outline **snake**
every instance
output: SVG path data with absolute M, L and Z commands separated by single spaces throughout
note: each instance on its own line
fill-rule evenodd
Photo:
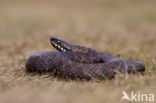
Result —
M 99 52 L 91 48 L 86 47 L 72 44 L 64 40 L 59 37 L 51 37 L 50 40 L 51 45 L 58 51 L 51 51 L 39 52 L 31 55 L 27 60 L 25 67 L 26 73 L 38 74 L 42 75 L 43 74 L 51 74 L 57 77 L 74 80 L 88 80 L 97 79 L 102 80 L 114 78 L 117 74 L 134 74 L 138 73 L 142 74 L 145 72 L 145 68 L 144 64 L 140 61 L 134 60 L 124 60 L 121 58 L 110 54 L 105 52 Z

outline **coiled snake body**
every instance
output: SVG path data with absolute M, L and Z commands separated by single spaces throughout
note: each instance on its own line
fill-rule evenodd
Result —
M 145 67 L 143 63 L 139 61 L 129 60 L 125 60 L 125 61 L 118 57 L 113 56 L 107 53 L 100 53 L 93 49 L 70 44 L 64 40 L 60 38 L 56 37 L 52 37 L 50 40 L 53 47 L 54 47 L 60 52 L 43 52 L 34 54 L 28 58 L 26 65 L 26 72 L 31 73 L 37 73 L 41 74 L 48 73 L 52 73 L 56 76 L 61 77 L 63 77 L 67 79 L 80 79 L 90 80 L 94 78 L 99 79 L 106 79 L 114 77 L 117 72 L 123 73 L 135 73 L 139 72 L 142 73 L 145 71 Z

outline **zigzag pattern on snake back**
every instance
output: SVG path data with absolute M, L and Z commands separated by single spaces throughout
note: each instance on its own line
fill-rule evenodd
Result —
M 46 52 L 38 53 L 34 54 L 28 58 L 26 65 L 26 72 L 31 73 L 37 73 L 41 74 L 48 73 L 53 73 L 54 75 L 59 77 L 63 77 L 67 79 L 80 79 L 90 80 L 94 78 L 99 79 L 108 79 L 113 77 L 116 75 L 117 71 L 124 74 L 125 73 L 142 73 L 145 71 L 145 67 L 143 63 L 139 61 L 131 60 L 124 60 L 118 57 L 112 56 L 111 54 L 98 52 L 97 51 L 93 49 L 80 46 L 71 44 L 60 38 L 56 37 L 51 37 L 50 41 L 53 47 L 57 49 L 60 52 Z

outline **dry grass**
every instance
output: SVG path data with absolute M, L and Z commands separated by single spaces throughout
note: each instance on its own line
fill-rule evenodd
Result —
M 109 0 L 80 0 L 74 1 L 70 0 L 58 1 L 49 1 L 51 0 L 43 1 L 39 0 L 34 1 L 28 0 L 27 1 L 17 0 L 12 1 L 6 0 L 0 0 L 0 102 L 3 103 L 71 103 L 101 103 L 108 102 L 106 103 L 121 102 L 120 99 L 122 96 L 122 91 L 124 90 L 129 93 L 131 91 L 156 94 L 156 25 L 155 0 L 115 0 L 117 1 Z M 136 59 L 144 62 L 146 66 L 146 72 L 144 76 L 135 75 L 135 76 L 128 75 L 124 76 L 119 76 L 115 79 L 110 81 L 94 82 L 82 82 L 58 80 L 57 78 L 42 76 L 32 76 L 24 74 L 24 66 L 27 58 L 33 53 L 41 51 L 54 51 L 49 42 L 49 36 L 58 36 L 63 38 L 74 44 L 84 45 L 85 46 L 94 48 L 99 51 L 105 51 L 115 55 L 120 54 L 123 59 Z

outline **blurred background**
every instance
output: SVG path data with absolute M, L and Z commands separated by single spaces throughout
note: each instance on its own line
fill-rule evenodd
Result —
M 156 69 L 156 1 L 154 0 L 0 0 L 0 103 L 15 103 L 25 103 L 29 102 L 44 103 L 42 102 L 51 103 L 51 102 L 58 103 L 69 103 L 74 102 L 78 103 L 83 102 L 97 103 L 110 102 L 121 102 L 120 100 L 123 90 L 127 91 L 138 91 L 150 93 L 156 93 L 156 75 L 155 77 Z M 112 81 L 92 82 L 81 82 L 56 80 L 58 78 L 47 78 L 44 76 L 29 76 L 24 73 L 24 66 L 27 59 L 31 54 L 42 51 L 56 51 L 52 47 L 49 40 L 50 36 L 57 36 L 62 38 L 73 44 L 75 44 L 93 48 L 102 52 L 108 52 L 114 55 L 119 55 L 125 59 L 136 59 L 144 62 L 146 66 L 146 72 L 145 76 L 135 76 L 119 77 Z

